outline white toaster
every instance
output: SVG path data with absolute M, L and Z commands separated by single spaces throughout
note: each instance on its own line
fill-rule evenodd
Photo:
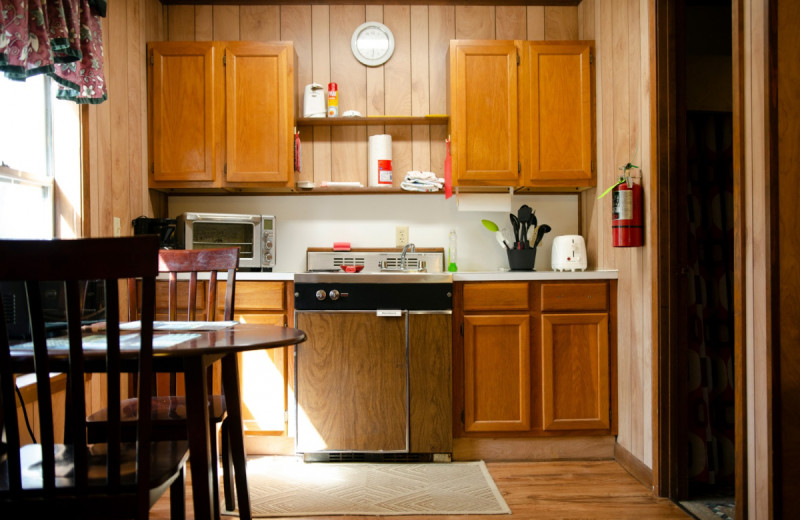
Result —
M 565 235 L 558 236 L 553 239 L 551 254 L 551 268 L 555 271 L 566 271 L 585 270 L 587 267 L 587 262 L 585 242 L 582 236 L 578 235 Z

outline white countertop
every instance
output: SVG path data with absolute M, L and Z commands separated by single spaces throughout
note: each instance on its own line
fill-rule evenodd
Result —
M 461 282 L 468 281 L 494 281 L 527 280 L 535 281 L 540 280 L 563 280 L 568 281 L 579 280 L 618 279 L 618 270 L 606 270 L 568 271 L 564 272 L 552 271 L 513 271 L 507 270 L 503 271 L 499 271 L 471 272 L 459 272 L 453 273 L 453 280 Z
M 236 279 L 241 281 L 244 280 L 273 281 L 294 281 L 294 273 L 290 272 L 248 272 L 238 271 L 236 274 Z M 221 276 L 220 279 L 224 279 Z
M 543 271 L 499 271 L 465 272 L 453 272 L 453 282 L 482 281 L 502 281 L 525 280 L 533 281 L 544 280 L 562 280 L 566 281 L 583 280 L 618 279 L 618 270 L 593 270 L 569 272 Z M 288 272 L 247 272 L 239 271 L 236 275 L 238 281 L 293 281 L 296 273 Z M 219 273 L 219 280 L 226 280 L 226 273 Z M 208 279 L 208 274 L 199 276 L 199 279 Z M 181 275 L 178 279 L 186 279 L 189 275 Z M 158 279 L 166 279 L 167 275 L 160 275 Z
M 566 281 L 583 280 L 618 279 L 618 270 L 593 270 L 569 272 L 543 271 L 512 271 L 508 270 L 502 271 L 464 272 L 453 272 L 453 281 L 457 282 L 478 281 L 502 281 L 525 280 L 535 281 L 540 280 L 562 280 Z M 296 273 L 288 272 L 247 272 L 239 271 L 236 276 L 238 281 L 293 281 Z M 221 272 L 218 279 L 225 280 L 227 275 Z M 208 279 L 208 275 L 201 275 L 199 279 Z M 188 275 L 180 275 L 179 279 L 188 278 Z M 158 279 L 166 279 L 166 275 L 161 275 Z

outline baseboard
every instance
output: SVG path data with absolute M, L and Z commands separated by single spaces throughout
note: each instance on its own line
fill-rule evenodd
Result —
M 497 461 L 537 461 L 560 460 L 614 460 L 615 436 L 588 436 L 584 437 L 549 437 L 527 438 L 453 438 L 453 460 L 483 460 L 488 462 Z
M 245 435 L 245 447 L 247 455 L 295 455 L 295 441 L 292 437 L 282 436 Z
M 614 449 L 614 457 L 617 463 L 641 483 L 653 491 L 653 474 L 651 469 L 643 462 L 633 455 L 625 448 L 615 442 Z
M 470 460 L 499 461 L 538 461 L 561 460 L 615 460 L 638 480 L 650 488 L 652 483 L 652 471 L 617 443 L 614 436 L 588 436 L 582 437 L 510 438 L 453 438 L 453 460 L 462 461 Z M 251 455 L 295 455 L 294 439 L 286 436 L 257 436 L 245 435 L 246 452 Z

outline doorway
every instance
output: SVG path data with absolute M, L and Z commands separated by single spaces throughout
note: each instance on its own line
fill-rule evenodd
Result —
M 667 184 L 671 199 L 670 244 L 672 268 L 668 274 L 672 297 L 670 355 L 673 363 L 669 378 L 674 406 L 672 417 L 670 496 L 699 517 L 733 518 L 735 509 L 735 425 L 734 272 L 733 123 L 732 0 L 683 0 L 675 4 L 674 17 L 674 166 L 669 169 Z
M 656 20 L 656 69 L 658 96 L 658 156 L 660 208 L 659 250 L 661 254 L 659 284 L 665 301 L 660 310 L 658 387 L 660 406 L 657 485 L 660 493 L 676 501 L 712 499 L 724 507 L 708 512 L 716 518 L 734 517 L 734 496 L 740 487 L 737 445 L 738 393 L 736 373 L 742 368 L 736 357 L 741 336 L 734 322 L 734 278 L 734 152 L 735 148 L 733 86 L 734 73 L 732 8 L 734 0 L 684 0 L 670 2 L 655 0 Z
M 679 434 L 685 447 L 684 460 L 679 499 L 706 503 L 721 518 L 733 516 L 735 458 L 733 274 L 733 145 L 731 0 L 687 0 L 677 13 L 678 86 L 677 90 L 679 167 L 672 182 L 679 199 L 678 229 L 685 232 L 675 234 L 679 248 L 681 314 L 677 314 L 678 326 L 685 331 L 681 357 L 685 358 L 685 426 Z

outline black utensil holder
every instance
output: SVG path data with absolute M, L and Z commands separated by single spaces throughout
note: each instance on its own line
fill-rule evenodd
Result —
M 536 255 L 536 248 L 528 248 L 526 249 L 508 249 L 507 251 L 509 266 L 511 270 L 534 270 L 535 259 Z

